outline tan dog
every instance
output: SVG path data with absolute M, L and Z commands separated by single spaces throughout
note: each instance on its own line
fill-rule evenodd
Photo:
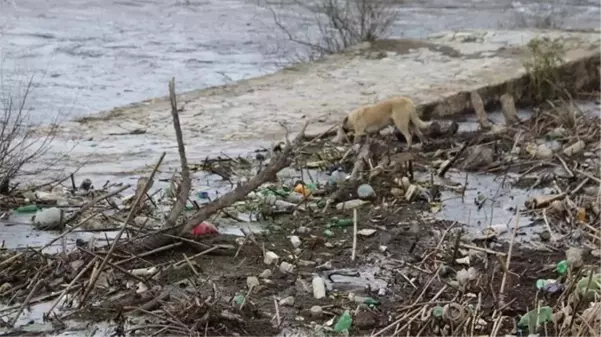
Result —
M 418 137 L 422 143 L 425 142 L 424 136 L 420 130 L 425 128 L 429 125 L 422 121 L 417 114 L 414 103 L 411 99 L 404 97 L 397 97 L 385 100 L 374 105 L 361 107 L 353 111 L 343 119 L 342 130 L 346 133 L 351 130 L 354 131 L 354 142 L 357 143 L 362 136 L 367 134 L 376 133 L 393 124 L 404 137 L 409 149 L 412 144 L 412 130 Z M 400 136 L 398 133 L 397 137 L 400 141 Z

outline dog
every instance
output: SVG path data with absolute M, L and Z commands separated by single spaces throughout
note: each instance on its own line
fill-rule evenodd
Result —
M 351 129 L 354 133 L 354 143 L 357 144 L 362 136 L 373 133 L 376 133 L 391 125 L 395 126 L 399 133 L 394 133 L 401 142 L 401 135 L 404 137 L 408 148 L 412 146 L 412 132 L 417 135 L 421 142 L 424 143 L 425 139 L 421 130 L 427 128 L 428 124 L 421 120 L 418 115 L 414 104 L 412 100 L 406 97 L 396 97 L 385 100 L 373 105 L 361 107 L 353 111 L 344 118 L 341 129 L 346 135 Z

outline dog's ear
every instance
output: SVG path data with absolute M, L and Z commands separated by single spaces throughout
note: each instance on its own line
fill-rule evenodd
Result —
M 348 122 L 348 116 L 345 116 L 342 123 L 342 129 L 345 133 L 349 131 Z

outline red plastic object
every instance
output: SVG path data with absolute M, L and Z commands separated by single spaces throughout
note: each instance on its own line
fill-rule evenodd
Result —
M 212 224 L 207 222 L 202 222 L 196 226 L 192 229 L 191 234 L 193 236 L 201 236 L 209 234 L 218 234 L 219 232 L 217 228 Z

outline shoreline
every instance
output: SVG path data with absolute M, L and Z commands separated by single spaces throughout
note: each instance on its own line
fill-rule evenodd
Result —
M 469 30 L 434 34 L 424 40 L 383 40 L 371 46 L 364 44 L 351 48 L 343 53 L 329 56 L 317 62 L 300 64 L 277 72 L 228 84 L 178 94 L 178 105 L 184 108 L 180 116 L 189 159 L 193 162 L 220 153 L 222 149 L 234 153 L 248 152 L 281 140 L 286 134 L 280 123 L 284 123 L 291 132 L 297 131 L 306 121 L 310 121 L 307 134 L 317 134 L 330 128 L 337 123 L 350 111 L 360 105 L 370 104 L 394 95 L 406 95 L 423 107 L 426 120 L 449 116 L 470 110 L 469 92 L 477 90 L 485 104 L 492 103 L 510 87 L 517 103 L 524 88 L 525 71 L 522 62 L 526 43 L 533 38 L 543 36 L 563 39 L 567 50 L 563 72 L 572 75 L 573 85 L 585 86 L 598 81 L 599 49 L 601 38 L 594 32 L 575 32 L 540 30 Z M 92 172 L 137 172 L 148 169 L 144 163 L 150 155 L 175 149 L 168 98 L 158 97 L 120 107 L 62 125 L 59 140 L 67 140 L 53 145 L 50 156 L 56 156 L 70 144 L 78 141 L 76 153 L 68 155 L 68 160 L 91 158 L 103 165 L 86 169 Z M 135 130 L 144 130 L 139 134 L 127 134 Z M 168 155 L 166 162 L 177 159 Z M 111 161 L 119 164 L 106 165 Z

